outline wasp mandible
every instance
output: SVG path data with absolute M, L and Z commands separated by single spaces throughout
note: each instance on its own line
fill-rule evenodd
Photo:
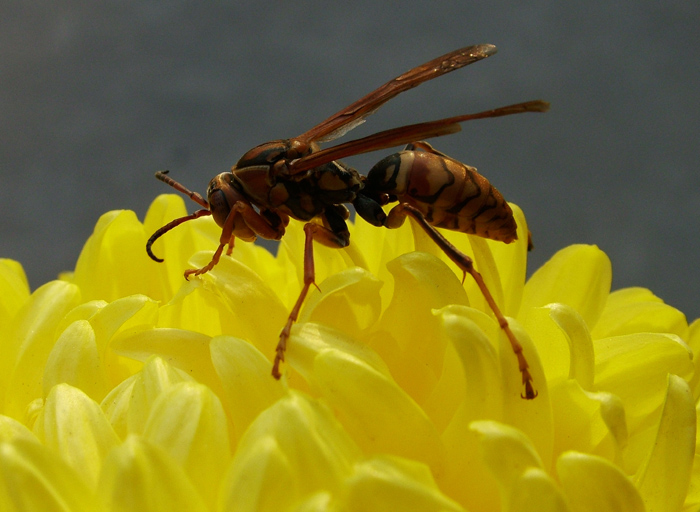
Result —
M 313 241 L 334 248 L 349 246 L 350 237 L 346 222 L 349 212 L 345 204 L 351 203 L 359 216 L 374 226 L 397 228 L 410 216 L 464 273 L 472 276 L 510 342 L 518 363 L 525 392 L 523 398 L 531 399 L 537 396 L 522 348 L 470 258 L 449 242 L 436 228 L 444 228 L 509 243 L 517 238 L 515 221 L 511 209 L 500 193 L 476 170 L 436 150 L 422 140 L 459 132 L 464 121 L 528 112 L 545 112 L 549 106 L 547 102 L 536 100 L 472 114 L 463 115 L 391 129 L 321 150 L 319 144 L 340 137 L 361 123 L 391 98 L 420 84 L 493 55 L 498 50 L 492 45 L 477 45 L 463 48 L 434 59 L 399 76 L 297 137 L 264 143 L 246 152 L 230 171 L 219 174 L 209 182 L 206 199 L 167 176 L 167 171 L 157 171 L 156 177 L 189 197 L 204 209 L 172 221 L 155 232 L 147 242 L 146 250 L 154 261 L 164 261 L 153 254 L 152 245 L 159 237 L 182 223 L 209 214 L 222 229 L 219 246 L 207 266 L 184 271 L 185 279 L 208 272 L 217 264 L 226 245 L 230 256 L 236 238 L 251 242 L 258 237 L 274 240 L 282 239 L 290 217 L 305 222 L 304 284 L 281 332 L 271 374 L 278 379 L 291 329 L 311 286 L 315 284 Z M 405 144 L 406 149 L 380 160 L 365 177 L 338 159 Z M 381 206 L 398 202 L 387 214 Z

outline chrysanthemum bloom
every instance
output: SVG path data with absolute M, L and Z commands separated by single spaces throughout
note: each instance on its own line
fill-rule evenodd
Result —
M 611 271 L 608 258 L 595 246 L 571 246 L 559 252 L 525 284 L 526 230 L 523 214 L 515 207 L 521 237 L 510 246 L 457 233 L 445 233 L 461 249 L 472 256 L 523 346 L 539 396 L 531 401 L 521 399 L 520 373 L 510 346 L 474 284 L 466 280 L 419 229 L 384 230 L 357 223 L 349 250 L 316 247 L 317 290 L 313 289 L 292 332 L 281 382 L 269 376 L 277 338 L 302 283 L 303 234 L 299 224 L 291 224 L 276 258 L 256 245 L 241 243 L 209 273 L 186 283 L 182 271 L 207 264 L 220 233 L 209 216 L 181 225 L 153 247 L 166 261 L 160 265 L 147 258 L 144 248 L 146 237 L 168 221 L 184 214 L 183 200 L 170 195 L 157 198 L 142 225 L 131 211 L 105 213 L 84 248 L 74 271 L 30 293 L 20 264 L 7 260 L 0 262 L 0 482 L 0 510 L 372 511 L 377 510 L 446 511 L 650 511 L 700 510 L 700 469 L 694 462 L 696 443 L 696 401 L 700 392 L 700 376 L 692 356 L 700 347 L 700 326 L 639 287 L 610 293 Z

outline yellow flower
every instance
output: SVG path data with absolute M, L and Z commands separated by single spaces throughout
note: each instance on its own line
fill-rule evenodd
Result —
M 358 222 L 346 251 L 315 246 L 318 291 L 313 288 L 292 332 L 281 382 L 269 376 L 279 332 L 302 286 L 303 236 L 301 224 L 292 222 L 276 257 L 256 245 L 241 243 L 210 272 L 186 283 L 182 271 L 207 264 L 221 234 L 209 216 L 183 224 L 155 243 L 154 251 L 166 261 L 159 265 L 145 256 L 145 239 L 159 227 L 185 212 L 182 199 L 168 194 L 156 199 L 142 225 L 128 210 L 102 215 L 74 270 L 30 293 L 21 265 L 0 259 L 0 510 L 370 511 L 374 510 L 477 511 L 700 510 L 700 464 L 696 464 L 696 403 L 700 395 L 700 376 L 692 355 L 700 349 L 700 322 L 688 325 L 683 315 L 644 289 L 632 288 L 610 293 L 611 263 L 596 246 L 573 246 L 561 250 L 525 283 L 527 227 L 518 207 L 519 241 L 509 245 L 451 232 L 445 235 L 464 252 L 471 255 L 525 350 L 539 397 L 521 400 L 521 378 L 512 349 L 475 285 L 462 275 L 419 229 L 384 230 Z

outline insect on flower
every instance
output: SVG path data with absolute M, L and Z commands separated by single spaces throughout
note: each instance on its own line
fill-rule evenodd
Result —
M 398 228 L 409 215 L 463 272 L 472 276 L 510 342 L 517 358 L 525 392 L 523 398 L 531 399 L 537 396 L 522 348 L 470 258 L 451 244 L 435 227 L 444 228 L 509 243 L 517 239 L 515 220 L 511 209 L 499 192 L 474 169 L 438 151 L 422 140 L 458 132 L 462 121 L 528 112 L 545 112 L 549 103 L 536 100 L 472 114 L 463 115 L 391 129 L 322 150 L 318 143 L 334 140 L 360 124 L 386 102 L 397 95 L 422 83 L 493 55 L 497 51 L 494 45 L 477 45 L 463 48 L 434 59 L 399 76 L 297 137 L 264 143 L 246 152 L 230 171 L 219 174 L 209 182 L 206 199 L 167 176 L 167 171 L 157 171 L 156 177 L 189 197 L 204 208 L 172 221 L 155 232 L 148 241 L 146 249 L 152 260 L 162 261 L 152 253 L 152 244 L 165 233 L 186 221 L 210 214 L 222 229 L 220 243 L 209 264 L 201 268 L 185 270 L 185 278 L 206 273 L 217 264 L 226 245 L 230 256 L 236 238 L 252 242 L 257 236 L 274 240 L 282 239 L 290 217 L 305 222 L 304 285 L 281 333 L 271 374 L 278 379 L 290 332 L 311 285 L 315 285 L 313 240 L 334 249 L 349 246 L 350 237 L 346 222 L 349 212 L 344 203 L 351 203 L 360 217 L 376 227 Z M 382 159 L 364 176 L 337 159 L 406 144 L 406 149 Z M 387 214 L 381 206 L 398 202 Z

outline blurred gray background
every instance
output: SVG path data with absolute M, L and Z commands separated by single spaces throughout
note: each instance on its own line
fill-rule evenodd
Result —
M 552 102 L 551 112 L 466 123 L 462 133 L 433 141 L 439 149 L 480 169 L 509 199 L 524 208 L 536 244 L 528 268 L 536 269 L 558 249 L 570 243 L 597 243 L 613 260 L 614 288 L 636 285 L 647 287 L 692 318 L 700 316 L 700 280 L 699 257 L 700 5 L 697 1 L 635 2 L 468 2 L 464 1 L 336 2 L 313 0 L 290 2 L 75 2 L 59 0 L 50 3 L 2 2 L 0 24 L 0 255 L 21 261 L 34 288 L 73 266 L 99 215 L 111 209 L 134 209 L 141 219 L 154 196 L 173 191 L 153 178 L 154 170 L 170 169 L 173 177 L 204 194 L 209 178 L 230 168 L 244 151 L 266 140 L 296 136 L 394 76 L 448 51 L 477 42 L 498 45 L 498 55 L 400 95 L 351 135 L 355 138 L 383 129 L 540 98 Z M 364 172 L 389 151 L 347 160 Z

